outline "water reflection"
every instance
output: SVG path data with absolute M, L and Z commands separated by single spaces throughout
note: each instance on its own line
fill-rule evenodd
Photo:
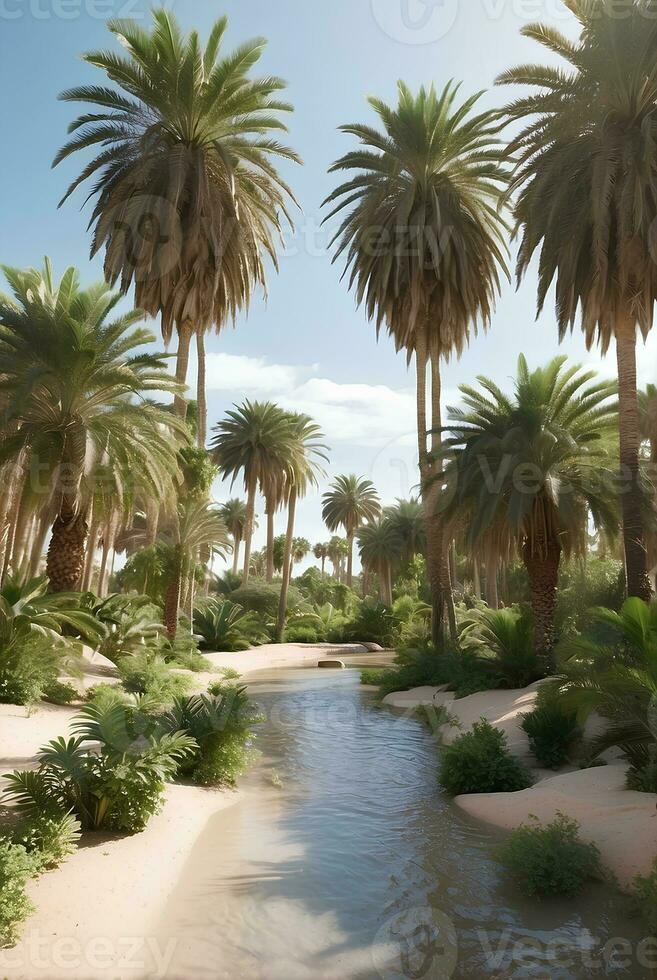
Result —
M 652 947 L 640 947 L 641 925 L 628 917 L 627 902 L 601 886 L 575 902 L 531 902 L 509 885 L 494 858 L 495 834 L 461 817 L 437 787 L 437 752 L 429 731 L 417 720 L 380 709 L 359 686 L 356 672 L 285 671 L 258 674 L 250 688 L 268 717 L 258 739 L 263 761 L 246 781 L 243 801 L 214 818 L 192 857 L 161 931 L 179 940 L 170 976 L 243 978 L 269 980 L 372 978 L 554 978 L 560 980 L 610 976 L 640 979 L 654 975 L 636 958 L 656 956 Z M 627 945 L 612 950 L 604 945 L 621 936 Z

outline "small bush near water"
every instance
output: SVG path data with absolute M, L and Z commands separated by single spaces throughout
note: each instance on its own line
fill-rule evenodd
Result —
M 577 719 L 577 714 L 560 703 L 552 684 L 541 685 L 535 709 L 524 717 L 521 726 L 529 738 L 530 748 L 540 765 L 546 768 L 557 770 L 568 761 L 569 755 L 574 746 L 581 736 L 582 732 Z
M 587 881 L 602 878 L 599 852 L 595 844 L 583 842 L 579 836 L 579 823 L 559 813 L 553 822 L 543 826 L 536 821 L 532 824 L 519 827 L 499 850 L 500 859 L 516 878 L 524 892 L 531 896 L 571 896 L 577 894 Z
M 493 728 L 487 720 L 483 719 L 474 725 L 472 731 L 460 736 L 450 745 L 443 747 L 439 779 L 442 786 L 450 795 L 481 793 L 512 792 L 524 789 L 531 785 L 530 772 L 508 751 L 506 736 L 500 731 Z

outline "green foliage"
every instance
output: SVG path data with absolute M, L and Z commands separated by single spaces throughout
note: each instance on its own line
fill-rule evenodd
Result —
M 117 585 L 125 591 L 146 595 L 154 603 L 160 606 L 164 605 L 165 595 L 173 574 L 175 561 L 174 549 L 168 542 L 159 541 L 150 547 L 141 549 L 129 557 L 124 567 L 117 572 L 116 579 Z
M 545 676 L 545 666 L 541 664 L 533 649 L 532 622 L 527 612 L 510 609 L 496 610 L 486 608 L 474 611 L 466 617 L 461 633 L 462 642 L 476 649 L 499 680 L 499 688 L 523 688 Z
M 183 765 L 181 772 L 203 785 L 235 785 L 237 779 L 247 767 L 252 756 L 251 747 L 254 726 L 260 719 L 256 707 L 247 695 L 245 687 L 216 682 L 207 695 L 176 699 L 172 708 L 159 720 L 159 730 L 166 732 L 184 732 L 193 738 L 198 748 Z
M 244 650 L 259 643 L 265 642 L 268 638 L 256 613 L 248 612 L 231 600 L 210 599 L 195 610 L 194 619 L 194 631 L 201 636 L 201 650 L 230 652 Z
M 183 695 L 189 689 L 190 679 L 183 675 L 174 673 L 160 653 L 155 650 L 147 650 L 122 659 L 118 667 L 120 677 L 123 685 L 128 692 L 145 695 L 164 704 L 171 703 L 175 697 Z
M 580 630 L 586 626 L 590 608 L 605 607 L 619 612 L 625 599 L 625 575 L 623 563 L 616 560 L 593 557 L 588 557 L 586 561 L 573 560 L 563 563 L 560 571 L 555 618 L 558 630 L 561 635 L 573 630 Z
M 131 594 L 115 594 L 99 601 L 91 596 L 91 610 L 98 621 L 104 625 L 105 633 L 97 647 L 97 652 L 112 662 L 118 665 L 123 658 L 143 651 L 145 647 L 156 645 L 163 635 L 165 631 L 159 610 L 147 595 Z
M 43 699 L 51 703 L 59 705 L 68 705 L 81 698 L 80 693 L 76 687 L 69 683 L 58 680 L 54 680 L 45 684 L 43 692 Z
M 38 871 L 54 868 L 76 850 L 80 837 L 80 824 L 74 814 L 61 812 L 55 809 L 46 809 L 41 812 L 30 814 L 22 819 L 14 830 L 12 836 L 13 843 L 19 845 L 35 858 L 35 863 Z
M 256 580 L 249 580 L 248 584 L 233 591 L 230 595 L 230 602 L 240 606 L 246 612 L 254 612 L 265 616 L 273 620 L 277 616 L 280 594 L 280 584 L 269 584 Z M 300 604 L 303 600 L 300 592 L 291 585 L 288 596 L 288 609 Z
M 324 635 L 322 630 L 309 625 L 297 625 L 291 624 L 286 627 L 284 635 L 284 642 L 303 644 L 314 644 L 323 641 Z
M 532 824 L 519 827 L 499 850 L 500 859 L 516 878 L 525 893 L 531 896 L 572 896 L 578 893 L 587 882 L 602 877 L 599 852 L 595 844 L 582 842 L 579 836 L 579 823 L 559 813 L 553 822 L 543 826 L 536 821 Z
M 582 731 L 578 723 L 576 712 L 566 709 L 559 699 L 552 683 L 541 686 L 535 709 L 524 716 L 521 726 L 529 738 L 530 748 L 540 765 L 546 768 L 557 770 L 567 762 L 574 745 L 581 737 Z
M 26 852 L 25 848 L 0 839 L 0 947 L 13 945 L 18 938 L 18 927 L 34 909 L 25 892 L 26 883 L 38 870 L 38 861 Z
M 0 703 L 27 705 L 49 698 L 56 700 L 63 695 L 70 693 L 73 698 L 77 692 L 72 688 L 59 682 L 60 673 L 79 673 L 79 654 L 71 642 L 55 637 L 50 638 L 33 633 L 27 633 L 22 643 L 17 642 L 0 649 Z
M 178 732 L 162 734 L 153 731 L 153 724 L 133 706 L 120 704 L 101 707 L 92 703 L 85 706 L 72 725 L 74 735 L 67 739 L 61 737 L 50 742 L 40 750 L 38 770 L 16 771 L 6 776 L 9 798 L 14 801 L 19 811 L 31 816 L 55 809 L 74 813 L 84 829 L 135 833 L 143 830 L 150 818 L 160 807 L 166 779 L 172 778 L 180 765 L 196 750 L 196 744 L 188 735 Z
M 638 912 L 645 920 L 652 935 L 657 934 L 657 861 L 655 861 L 651 872 L 646 876 L 637 876 L 634 882 L 634 896 Z
M 423 686 L 446 686 L 459 699 L 478 692 L 497 688 L 498 681 L 494 673 L 489 670 L 485 662 L 474 651 L 447 649 L 439 654 L 430 646 L 417 649 L 401 649 L 398 653 L 396 659 L 397 666 L 384 672 L 381 681 L 380 693 L 382 697 L 394 692 L 408 690 Z
M 391 609 L 378 600 L 369 597 L 361 602 L 352 620 L 345 625 L 343 632 L 344 639 L 348 642 L 374 642 L 386 647 L 394 646 L 398 635 L 399 624 Z
M 173 668 L 183 669 L 195 672 L 212 672 L 214 668 L 213 663 L 199 653 L 198 638 L 187 631 L 179 630 L 172 641 L 168 636 L 162 636 L 157 645 L 157 649 L 161 654 L 168 665 Z
M 531 778 L 528 771 L 509 751 L 504 733 L 492 727 L 488 721 L 484 719 L 474 725 L 472 730 L 456 739 L 452 744 L 443 747 L 439 777 L 442 787 L 451 795 L 482 793 L 513 792 L 524 789 L 531 785 Z

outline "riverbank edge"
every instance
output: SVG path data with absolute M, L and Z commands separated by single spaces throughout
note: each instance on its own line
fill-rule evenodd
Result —
M 212 817 L 242 799 L 242 790 L 209 789 L 192 785 L 169 784 L 162 809 L 142 833 L 127 837 L 85 834 L 78 850 L 61 866 L 29 882 L 27 892 L 36 909 L 23 928 L 21 939 L 12 949 L 0 950 L 0 976 L 5 980 L 55 980 L 72 977 L 99 980 L 121 976 L 122 980 L 163 976 L 174 951 L 158 942 L 158 923 L 188 859 Z M 0 704 L 0 773 L 34 766 L 39 746 L 65 732 L 80 706 L 41 705 L 33 709 Z M 328 655 L 371 657 L 360 644 L 271 645 L 240 652 L 206 654 L 216 671 L 229 668 L 239 672 L 241 682 L 260 670 L 314 665 Z M 98 657 L 89 657 L 89 669 L 84 684 L 113 681 L 114 666 Z M 192 675 L 199 690 L 221 675 L 217 673 Z
M 528 738 L 520 726 L 523 715 L 532 710 L 536 700 L 539 683 L 522 690 L 481 692 L 459 700 L 443 688 L 425 687 L 389 695 L 383 699 L 383 703 L 398 710 L 413 711 L 420 707 L 437 709 L 437 724 L 442 721 L 438 711 L 447 711 L 450 721 L 440 727 L 441 742 L 449 744 L 483 717 L 506 735 L 510 751 L 533 769 L 535 781 L 531 788 L 513 793 L 474 794 L 455 797 L 454 806 L 481 822 L 509 832 L 537 817 L 540 822 L 549 822 L 560 812 L 578 821 L 582 838 L 595 844 L 599 849 L 603 865 L 611 872 L 621 890 L 630 891 L 637 876 L 649 875 L 657 856 L 657 795 L 634 792 L 625 788 L 627 765 L 615 758 L 606 765 L 589 769 L 553 772 L 538 769 L 529 749 Z

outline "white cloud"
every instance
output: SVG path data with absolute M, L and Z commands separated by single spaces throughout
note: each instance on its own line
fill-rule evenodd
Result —
M 209 352 L 206 356 L 207 391 L 242 391 L 249 397 L 272 396 L 278 393 L 292 389 L 316 370 L 317 366 L 306 367 L 289 365 L 269 364 L 265 358 L 259 358 L 215 352 Z M 196 384 L 196 364 L 195 359 L 190 366 L 189 388 L 193 391 Z

